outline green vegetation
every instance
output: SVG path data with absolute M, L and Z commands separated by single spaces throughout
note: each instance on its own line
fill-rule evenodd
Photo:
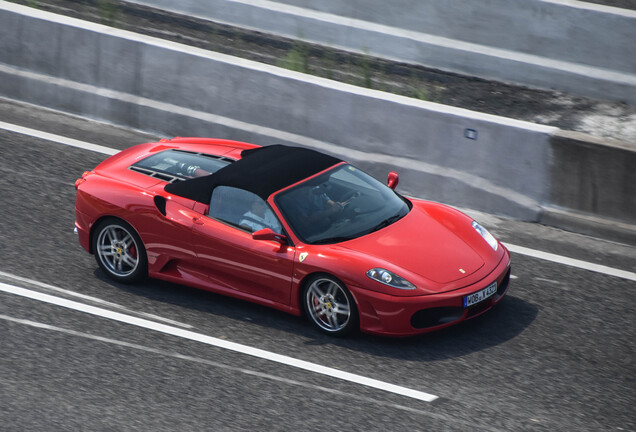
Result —
M 362 71 L 362 78 L 363 80 L 362 85 L 367 88 L 372 88 L 371 67 L 371 58 L 368 53 L 368 49 L 364 49 L 365 55 L 361 56 L 358 63 Z
M 430 93 L 428 88 L 421 85 L 421 81 L 416 73 L 412 71 L 410 79 L 410 90 L 407 95 L 407 96 L 419 99 L 425 101 L 430 100 Z
M 307 46 L 301 43 L 299 43 L 294 45 L 284 58 L 279 60 L 277 63 L 277 66 L 291 70 L 304 73 L 309 73 L 309 65 L 308 63 L 309 51 Z
M 324 76 L 329 79 L 334 79 L 334 70 L 336 67 L 336 59 L 334 53 L 330 50 L 325 50 L 322 56 L 322 60 L 324 64 Z
M 412 89 L 411 97 L 426 101 L 429 100 L 429 94 L 428 90 L 424 87 L 417 86 L 413 86 Z
M 118 6 L 114 0 L 98 0 L 97 4 L 98 12 L 100 19 L 100 24 L 107 25 L 112 27 L 116 27 L 117 18 L 118 12 Z

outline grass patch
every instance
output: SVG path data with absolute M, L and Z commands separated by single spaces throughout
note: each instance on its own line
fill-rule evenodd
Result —
M 285 56 L 277 62 L 277 66 L 287 69 L 299 72 L 305 73 L 309 73 L 309 63 L 308 59 L 309 55 L 309 51 L 307 46 L 303 44 L 295 44 Z
M 97 3 L 98 14 L 100 19 L 100 23 L 107 26 L 116 27 L 117 20 L 117 16 L 119 12 L 117 4 L 112 0 L 99 0 Z

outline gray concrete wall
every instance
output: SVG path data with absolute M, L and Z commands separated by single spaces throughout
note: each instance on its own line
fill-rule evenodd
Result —
M 134 2 L 290 37 L 387 58 L 466 74 L 564 91 L 591 97 L 623 100 L 636 105 L 636 15 L 636 11 L 622 10 L 575 1 L 511 0 L 468 1 L 464 0 L 396 0 L 388 2 L 381 0 L 286 0 L 272 1 L 188 0 L 131 0 Z
M 635 54 L 633 43 L 636 38 L 636 12 L 627 10 L 627 14 L 613 13 L 607 8 L 574 1 L 558 2 L 535 0 L 500 0 L 478 1 L 454 0 L 393 0 L 388 2 L 380 0 L 276 0 L 281 3 L 404 29 L 560 60 L 568 61 L 632 73 L 636 72 L 636 56 L 626 55 L 630 49 Z M 577 3 L 583 6 L 591 6 L 596 8 L 577 7 Z M 187 3 L 180 2 L 182 8 Z M 144 0 L 155 2 L 163 0 Z
M 563 184 L 580 181 L 581 171 L 568 170 L 555 177 L 554 165 L 567 160 L 578 160 L 581 146 L 551 142 L 557 131 L 553 128 L 457 109 L 339 83 L 253 62 L 50 14 L 11 4 L 0 3 L 6 10 L 0 10 L 0 95 L 172 136 L 212 136 L 249 141 L 265 145 L 279 142 L 312 147 L 344 157 L 382 179 L 393 168 L 401 173 L 401 190 L 406 193 L 448 203 L 529 220 L 541 220 L 547 206 L 557 205 L 636 225 L 634 198 L 629 189 L 608 189 L 613 183 L 599 175 L 592 178 L 590 186 L 617 197 L 600 201 L 592 207 L 583 204 L 589 188 L 571 189 L 580 199 L 564 199 L 558 192 Z M 615 176 L 627 184 L 636 184 L 636 171 L 628 163 L 611 167 L 622 171 Z M 593 158 L 581 159 L 580 166 L 601 162 Z M 610 150 L 602 162 L 611 163 L 613 157 Z
M 595 140 L 591 140 L 588 136 L 570 132 L 563 132 L 553 135 L 551 141 L 552 156 L 551 173 L 552 182 L 559 187 L 552 187 L 549 202 L 556 207 L 576 209 L 590 214 L 602 214 L 617 219 L 623 219 L 627 215 L 636 215 L 636 151 L 622 146 Z

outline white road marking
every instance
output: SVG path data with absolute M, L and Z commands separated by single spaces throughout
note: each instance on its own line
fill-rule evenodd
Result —
M 0 282 L 0 291 L 63 307 L 74 310 L 124 323 L 193 341 L 259 358 L 338 379 L 381 390 L 407 397 L 427 402 L 431 402 L 439 398 L 435 395 L 351 373 L 283 355 L 217 338 L 121 313 L 38 292 Z
M 511 244 L 505 243 L 503 244 L 512 252 L 552 262 L 573 267 L 595 272 L 617 277 L 633 281 L 636 281 L 636 273 L 618 269 L 585 261 L 579 260 L 558 255 Z
M 270 380 L 281 382 L 287 384 L 297 386 L 352 398 L 368 403 L 384 406 L 388 406 L 409 412 L 421 414 L 428 416 L 431 414 L 411 407 L 404 406 L 338 390 L 326 387 L 295 380 L 258 371 L 229 365 L 206 359 L 181 354 L 153 348 L 141 345 L 59 327 L 35 321 L 12 317 L 0 314 L 0 319 L 7 321 L 32 327 L 61 333 L 69 335 L 120 346 L 146 352 L 210 366 L 221 369 L 242 373 L 248 375 Z
M 0 271 L 0 277 L 6 278 L 32 285 L 45 289 L 57 292 L 65 295 L 74 297 L 91 302 L 137 315 L 164 322 L 186 328 L 193 328 L 193 326 L 168 319 L 157 315 L 131 310 L 121 305 L 103 300 L 99 298 L 86 295 L 69 290 L 64 289 L 35 280 L 26 278 Z
M 566 257 L 550 253 L 511 244 L 505 242 L 505 246 L 512 252 L 573 267 L 617 277 L 629 280 L 636 281 L 636 273 L 584 261 Z M 47 140 L 74 147 L 109 155 L 116 154 L 119 150 L 114 149 L 44 132 L 29 128 L 0 121 L 0 128 L 14 132 Z
M 119 152 L 120 150 L 115 149 L 78 140 L 25 127 L 0 121 L 0 128 L 13 132 L 38 138 L 82 149 L 96 152 L 108 155 L 113 155 Z
M 434 411 L 428 411 L 411 406 L 407 406 L 343 391 L 279 376 L 261 372 L 255 370 L 233 366 L 206 359 L 181 354 L 123 341 L 63 328 L 39 322 L 7 316 L 0 314 L 0 319 L 10 322 L 65 334 L 146 352 L 158 355 L 196 363 L 221 369 L 245 374 L 263 379 L 275 381 L 308 389 L 312 391 L 319 391 L 350 398 L 369 404 L 392 408 L 411 413 L 463 425 L 465 430 L 486 430 L 490 432 L 498 432 L 502 431 L 491 426 L 485 427 L 457 418 L 449 418 L 445 415 Z

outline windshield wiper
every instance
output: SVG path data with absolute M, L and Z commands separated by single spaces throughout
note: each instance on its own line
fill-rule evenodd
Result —
M 374 232 L 386 227 L 392 224 L 403 217 L 403 215 L 399 214 L 392 216 L 384 220 L 371 229 L 369 232 Z
M 325 244 L 338 243 L 346 241 L 351 240 L 357 237 L 358 236 L 339 236 L 335 237 L 331 237 L 323 239 L 320 239 L 313 242 L 310 244 Z

